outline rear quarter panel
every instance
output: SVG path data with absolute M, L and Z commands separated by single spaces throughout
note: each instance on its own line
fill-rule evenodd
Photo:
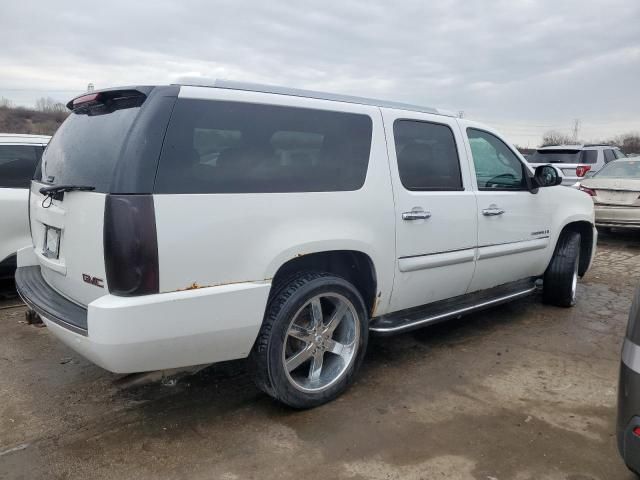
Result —
M 360 190 L 340 192 L 229 194 L 158 194 L 154 196 L 158 241 L 161 292 L 169 292 L 196 286 L 203 287 L 245 282 L 271 280 L 284 263 L 302 255 L 333 250 L 356 250 L 369 255 L 376 269 L 379 297 L 377 314 L 383 314 L 388 306 L 394 275 L 395 241 L 394 210 L 388 161 L 380 110 L 370 106 L 346 104 L 313 99 L 226 90 L 183 87 L 179 96 L 295 106 L 366 114 L 372 118 L 372 141 L 369 165 L 364 186 Z

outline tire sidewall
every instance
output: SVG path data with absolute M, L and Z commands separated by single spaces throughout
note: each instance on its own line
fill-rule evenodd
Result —
M 365 355 L 368 342 L 368 318 L 365 306 L 361 296 L 351 284 L 342 278 L 333 276 L 323 276 L 310 281 L 295 292 L 282 306 L 274 322 L 267 352 L 268 370 L 270 382 L 279 398 L 286 403 L 296 408 L 307 408 L 321 404 L 331 400 L 340 394 L 349 386 L 360 366 Z M 299 390 L 292 384 L 285 372 L 282 360 L 282 352 L 288 329 L 293 317 L 314 295 L 336 293 L 347 298 L 353 305 L 358 316 L 360 332 L 360 340 L 355 357 L 348 369 L 340 380 L 324 391 L 315 393 L 309 393 Z

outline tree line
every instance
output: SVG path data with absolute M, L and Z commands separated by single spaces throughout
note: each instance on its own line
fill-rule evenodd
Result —
M 548 131 L 543 136 L 542 142 L 541 146 L 568 145 L 587 143 L 613 145 L 618 147 L 626 154 L 631 154 L 633 153 L 640 154 L 640 133 L 631 132 L 618 135 L 608 139 L 588 142 L 578 141 L 570 136 L 556 131 Z

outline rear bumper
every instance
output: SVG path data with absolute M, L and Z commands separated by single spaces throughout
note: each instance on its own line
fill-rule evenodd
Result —
M 625 228 L 640 228 L 640 207 L 628 207 L 608 206 L 596 205 L 594 206 L 595 214 L 595 221 L 596 225 L 602 227 Z
M 16 288 L 18 293 L 25 303 L 42 317 L 62 326 L 70 331 L 82 336 L 87 336 L 87 310 L 63 297 L 48 285 L 43 278 L 39 266 L 18 267 L 15 274 Z
M 19 280 L 19 291 L 26 303 L 39 312 L 52 333 L 70 347 L 97 365 L 116 373 L 131 373 L 185 367 L 247 357 L 261 326 L 271 282 L 250 282 L 135 297 L 104 296 L 90 303 L 86 310 L 86 328 L 84 332 L 70 327 L 69 311 L 51 305 L 57 305 L 61 298 L 75 307 L 80 308 L 54 291 L 42 280 L 50 296 L 35 289 L 24 288 L 25 282 Z M 39 267 L 21 267 L 16 277 L 25 278 L 28 273 L 22 269 L 35 268 L 40 276 Z

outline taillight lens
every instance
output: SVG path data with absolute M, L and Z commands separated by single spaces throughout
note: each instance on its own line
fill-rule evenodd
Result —
M 579 177 L 584 177 L 589 170 L 590 172 L 591 166 L 589 165 L 580 165 L 576 167 L 576 175 Z
M 72 104 L 73 108 L 75 108 L 81 105 L 87 104 L 94 103 L 98 102 L 99 97 L 99 93 L 93 93 L 89 94 L 83 95 L 72 100 Z
M 159 270 L 157 236 L 153 195 L 106 195 L 104 225 L 104 255 L 107 283 L 110 293 L 122 296 L 133 296 L 159 293 Z
M 586 193 L 591 196 L 596 196 L 596 191 L 587 187 L 580 185 L 579 190 L 580 190 Z

